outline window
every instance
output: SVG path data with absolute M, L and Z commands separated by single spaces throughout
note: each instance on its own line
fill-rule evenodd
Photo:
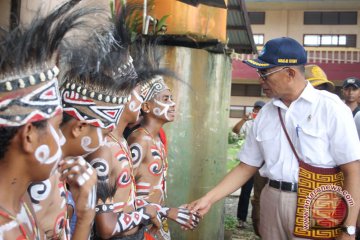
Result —
M 356 47 L 356 35 L 344 35 L 324 34 L 307 34 L 305 35 L 304 36 L 304 46 L 311 46 L 320 47 L 318 46 L 327 47 L 325 46 L 332 47 Z
M 250 23 L 253 24 L 265 24 L 265 12 L 248 12 L 249 17 L 250 19 Z
M 304 12 L 304 24 L 307 25 L 357 25 L 357 12 Z
M 253 106 L 247 106 L 235 105 L 231 105 L 230 108 L 230 118 L 241 118 L 246 114 L 248 114 L 252 112 Z
M 264 34 L 253 34 L 254 41 L 256 45 L 264 45 Z
M 232 84 L 231 91 L 231 96 L 261 96 L 261 89 L 260 85 L 252 84 Z

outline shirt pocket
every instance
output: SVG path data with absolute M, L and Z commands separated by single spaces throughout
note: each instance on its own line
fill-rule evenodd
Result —
M 306 125 L 301 127 L 301 131 L 299 131 L 299 142 L 301 147 L 301 151 L 304 159 L 308 162 L 311 162 L 317 164 L 326 162 L 326 158 L 328 157 L 329 149 L 326 131 L 322 128 L 311 126 L 306 126 Z
M 263 129 L 258 131 L 256 135 L 256 139 L 263 154 L 263 156 L 266 156 L 267 160 L 276 159 L 279 157 L 274 155 L 278 155 L 276 149 L 280 147 L 279 140 L 280 134 L 279 130 L 280 130 L 278 126 L 273 126 L 271 127 L 267 127 Z

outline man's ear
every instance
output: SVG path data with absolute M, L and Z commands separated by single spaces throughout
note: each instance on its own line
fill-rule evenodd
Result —
M 148 102 L 143 102 L 141 106 L 142 111 L 146 113 L 149 113 L 150 111 L 150 103 Z
M 76 138 L 82 135 L 86 132 L 88 131 L 89 124 L 84 121 L 73 121 L 71 132 L 74 138 Z
M 288 71 L 289 77 L 294 78 L 295 78 L 296 73 L 297 74 L 295 69 L 291 68 L 288 68 Z M 299 72 L 298 74 L 300 74 Z
M 22 144 L 22 146 L 23 150 L 27 153 L 30 153 L 35 152 L 35 151 L 39 144 L 39 137 L 40 139 L 39 133 L 39 129 L 36 127 L 31 123 L 27 123 L 19 129 L 20 134 L 18 135 L 19 139 Z

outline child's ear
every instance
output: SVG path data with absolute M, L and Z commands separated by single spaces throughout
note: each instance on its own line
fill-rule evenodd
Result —
M 150 111 L 150 106 L 149 102 L 143 102 L 141 106 L 142 111 L 146 113 L 149 113 Z
M 35 152 L 39 144 L 40 133 L 38 128 L 36 127 L 31 123 L 27 123 L 19 129 L 19 134 L 18 136 L 22 144 L 22 146 L 23 150 L 27 153 L 30 153 Z
M 74 122 L 71 127 L 72 127 L 71 132 L 74 138 L 76 138 L 84 134 L 84 132 L 87 132 L 88 130 L 89 124 L 84 121 L 72 121 Z

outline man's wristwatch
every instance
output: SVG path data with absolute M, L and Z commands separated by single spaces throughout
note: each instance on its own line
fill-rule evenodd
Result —
M 356 231 L 356 227 L 354 226 L 345 226 L 341 228 L 342 231 L 346 233 L 350 236 L 351 236 L 355 235 Z

